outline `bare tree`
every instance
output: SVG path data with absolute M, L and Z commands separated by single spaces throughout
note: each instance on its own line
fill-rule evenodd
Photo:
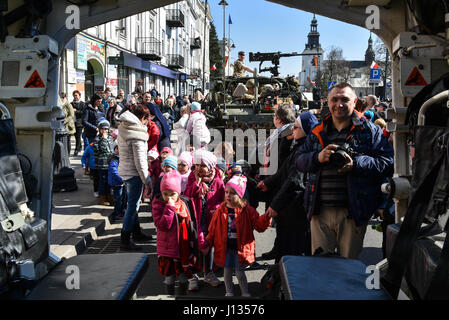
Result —
M 340 81 L 348 82 L 350 77 L 351 71 L 350 63 L 343 58 L 343 51 L 340 47 L 331 46 L 328 50 L 328 52 L 326 56 L 326 60 L 323 61 L 323 65 L 322 69 L 318 70 L 315 82 L 320 85 L 323 94 L 327 94 L 328 89 L 328 82 L 333 81 L 342 82 Z
M 374 45 L 374 49 L 376 57 L 376 61 L 379 66 L 381 70 L 381 78 L 385 88 L 386 88 L 386 84 L 391 81 L 392 77 L 391 66 L 391 60 L 388 49 L 380 38 L 377 38 Z M 385 92 L 384 90 L 382 97 L 384 100 L 385 98 Z

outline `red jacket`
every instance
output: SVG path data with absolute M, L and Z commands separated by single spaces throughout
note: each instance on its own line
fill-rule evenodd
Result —
M 263 232 L 271 225 L 271 220 L 266 213 L 261 216 L 254 208 L 247 204 L 243 209 L 235 208 L 235 219 L 237 235 L 237 243 L 239 263 L 242 265 L 251 265 L 255 260 L 255 240 L 253 231 Z M 224 202 L 223 202 L 214 214 L 209 226 L 209 232 L 206 238 L 206 240 L 209 244 L 214 246 L 214 263 L 220 266 L 224 266 L 225 264 L 227 244 L 228 218 L 228 209 Z
M 149 174 L 152 178 L 153 182 L 153 187 L 159 177 L 161 172 L 162 172 L 161 164 L 161 160 L 159 156 L 158 158 L 154 160 L 149 168 Z
M 202 209 L 200 193 L 200 186 L 196 182 L 194 171 L 192 171 L 188 178 L 187 184 L 184 193 L 185 196 L 191 198 L 192 201 L 195 208 L 197 224 L 197 229 L 199 245 L 200 248 L 204 248 L 204 230 L 201 229 L 201 213 Z M 217 168 L 215 168 L 215 176 L 212 182 L 207 195 L 207 203 L 206 207 L 207 217 L 207 227 L 212 219 L 212 211 L 215 211 L 218 207 L 224 200 L 225 191 L 225 187 Z
M 160 133 L 160 131 L 157 125 L 153 121 L 149 120 L 147 127 L 148 129 L 147 131 L 149 136 L 148 143 L 148 151 L 150 150 L 157 145 L 159 139 Z

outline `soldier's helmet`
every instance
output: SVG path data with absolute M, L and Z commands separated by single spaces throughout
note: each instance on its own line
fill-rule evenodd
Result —
M 250 88 L 254 88 L 255 86 L 255 84 L 254 79 L 250 79 L 246 82 L 245 86 L 249 89 Z
M 239 51 L 238 54 L 240 56 L 245 56 L 245 52 L 243 51 Z

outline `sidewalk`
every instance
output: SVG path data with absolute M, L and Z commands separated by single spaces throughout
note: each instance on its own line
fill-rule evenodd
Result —
M 93 194 L 93 184 L 89 177 L 85 175 L 81 165 L 81 156 L 76 157 L 70 157 L 70 161 L 73 169 L 74 169 L 78 187 L 78 191 L 53 193 L 53 208 L 51 224 L 50 249 L 52 253 L 61 258 L 63 257 L 68 258 L 79 254 L 83 251 L 106 230 L 113 228 L 109 221 L 109 217 L 113 211 L 113 206 L 104 206 L 97 204 L 97 199 Z

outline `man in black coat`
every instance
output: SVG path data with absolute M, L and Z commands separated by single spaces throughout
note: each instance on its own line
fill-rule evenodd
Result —
M 72 94 L 73 96 L 73 100 L 71 103 L 75 111 L 75 126 L 76 130 L 75 135 L 76 146 L 75 147 L 74 156 L 77 156 L 80 151 L 81 153 L 81 137 L 83 129 L 83 127 L 82 118 L 85 106 L 84 102 L 80 100 L 81 94 L 78 90 L 74 90 Z M 86 144 L 84 147 L 87 148 Z

